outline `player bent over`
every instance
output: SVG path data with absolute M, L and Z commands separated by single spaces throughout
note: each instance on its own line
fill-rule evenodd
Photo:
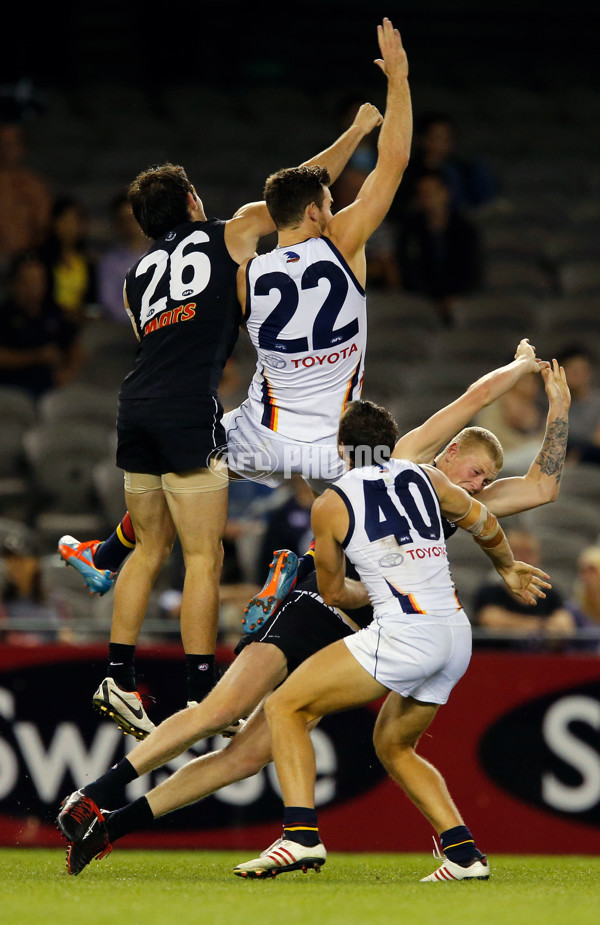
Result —
M 321 716 L 361 706 L 389 694 L 381 723 L 395 742 L 395 750 L 387 753 L 386 768 L 438 833 L 446 859 L 437 871 L 424 880 L 488 879 L 489 867 L 452 800 L 441 774 L 414 751 L 419 739 L 468 667 L 471 654 L 471 625 L 456 596 L 447 561 L 442 517 L 471 533 L 514 595 L 531 605 L 550 587 L 545 572 L 515 560 L 496 517 L 438 470 L 398 458 L 396 450 L 388 464 L 352 469 L 314 503 L 312 515 L 318 585 L 326 604 L 351 609 L 371 600 L 375 620 L 365 629 L 314 654 L 266 700 L 265 710 L 271 734 L 273 755 L 285 805 L 283 835 L 258 857 L 237 866 L 234 873 L 243 877 L 274 876 L 282 872 L 309 867 L 319 869 L 326 859 L 326 850 L 320 839 L 314 802 L 315 756 L 308 730 Z M 355 449 L 368 446 L 375 452 L 385 423 L 372 408 L 367 415 L 351 406 L 340 422 L 340 442 L 353 466 Z M 363 584 L 347 579 L 344 552 L 356 568 Z

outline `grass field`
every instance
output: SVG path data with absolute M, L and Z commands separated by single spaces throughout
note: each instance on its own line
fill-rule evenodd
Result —
M 568 857 L 496 856 L 491 859 L 492 879 L 488 882 L 419 884 L 418 879 L 434 870 L 434 859 L 412 854 L 331 854 L 321 874 L 296 872 L 263 882 L 239 880 L 230 873 L 234 864 L 251 856 L 249 852 L 116 851 L 101 861 L 95 861 L 77 878 L 64 873 L 64 852 L 58 850 L 0 849 L 0 921 L 5 925 L 52 925 L 64 922 L 68 925 L 219 925 L 305 925 L 388 925 L 392 923 L 484 925 L 560 925 L 597 925 L 600 914 L 600 857 Z

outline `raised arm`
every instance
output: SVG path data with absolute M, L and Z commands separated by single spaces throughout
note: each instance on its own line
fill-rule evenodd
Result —
M 240 264 L 252 257 L 259 239 L 275 231 L 275 227 L 264 201 L 249 203 L 240 208 L 226 226 L 226 243 L 231 256 Z M 307 166 L 320 165 L 327 168 L 332 183 L 339 175 L 356 149 L 361 140 L 384 121 L 376 106 L 366 102 L 359 109 L 351 126 L 342 133 L 332 145 L 302 164 Z
M 315 544 L 314 558 L 319 592 L 327 605 L 350 610 L 364 606 L 369 603 L 367 592 L 361 582 L 346 577 L 345 557 L 341 544 L 347 533 L 349 526 L 348 514 L 344 503 L 334 491 L 327 490 L 314 501 L 311 512 L 311 521 Z
M 526 563 L 515 561 L 511 548 L 497 519 L 482 503 L 471 497 L 461 488 L 451 483 L 443 473 L 434 467 L 424 466 L 432 482 L 438 496 L 443 516 L 461 528 L 471 533 L 474 539 L 491 561 L 498 574 L 502 577 L 509 590 L 525 603 L 531 605 L 536 603 L 538 598 L 544 598 L 546 593 L 541 589 L 551 587 L 548 580 L 549 576 L 541 570 Z
M 377 107 L 369 103 L 364 103 L 359 109 L 350 127 L 329 147 L 301 165 L 302 166 L 323 166 L 329 171 L 331 185 L 337 179 L 353 154 L 361 140 L 383 122 L 383 118 Z
M 364 182 L 354 202 L 334 216 L 327 229 L 327 234 L 350 261 L 363 248 L 367 240 L 384 219 L 393 200 L 409 160 L 412 136 L 412 112 L 408 76 L 408 63 L 399 32 L 386 17 L 378 28 L 378 40 L 382 58 L 375 61 L 387 78 L 387 94 L 384 118 L 378 141 L 378 153 L 376 165 Z
M 553 501 L 558 497 L 560 484 L 566 453 L 568 434 L 568 416 L 570 404 L 570 394 L 564 370 L 554 358 L 552 366 L 541 370 L 549 403 L 545 435 L 541 448 L 525 476 L 502 479 L 489 485 L 477 495 L 496 516 L 501 517 L 510 516 Z
M 511 363 L 490 372 L 476 381 L 456 400 L 431 416 L 426 422 L 403 436 L 397 443 L 393 453 L 394 458 L 405 458 L 417 463 L 430 463 L 438 451 L 466 426 L 480 410 L 493 402 L 512 387 L 523 376 L 532 372 L 538 372 L 549 365 L 544 362 L 536 359 L 535 348 L 530 344 L 528 339 L 522 339 L 519 344 L 515 353 L 515 358 Z

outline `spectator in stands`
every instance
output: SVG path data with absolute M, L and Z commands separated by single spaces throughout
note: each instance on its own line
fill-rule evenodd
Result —
M 528 464 L 544 436 L 545 424 L 545 413 L 542 401 L 542 379 L 536 374 L 532 373 L 525 376 L 499 399 L 481 411 L 475 418 L 476 424 L 492 431 L 499 439 L 505 451 L 505 467 L 511 469 L 518 468 Z
M 594 386 L 595 361 L 592 353 L 582 346 L 573 345 L 564 349 L 557 359 L 564 369 L 571 396 L 571 409 L 569 423 L 568 459 L 572 462 L 583 462 L 600 463 L 600 388 Z
M 125 191 L 118 194 L 110 203 L 111 224 L 114 237 L 110 245 L 98 260 L 97 274 L 98 298 L 102 312 L 112 321 L 129 324 L 129 318 L 124 308 L 123 295 L 123 284 L 127 271 L 148 248 L 149 242 L 142 232 L 134 216 Z
M 54 300 L 68 319 L 80 323 L 84 320 L 88 308 L 96 302 L 96 266 L 87 243 L 87 218 L 82 204 L 75 198 L 67 196 L 57 198 L 52 208 L 49 232 L 39 251 L 40 257 L 48 269 Z
M 452 207 L 464 211 L 474 210 L 491 202 L 497 195 L 497 184 L 492 174 L 482 161 L 456 153 L 456 126 L 453 119 L 445 112 L 426 112 L 416 118 L 411 157 L 392 210 L 393 215 L 401 217 L 411 201 L 419 177 L 428 172 L 441 172 L 449 190 Z
M 442 171 L 433 171 L 419 176 L 415 183 L 414 196 L 411 207 L 398 229 L 398 258 L 403 288 L 408 291 L 428 296 L 436 302 L 442 321 L 452 324 L 453 307 L 457 297 L 476 291 L 482 284 L 482 258 L 480 237 L 475 225 L 452 204 L 451 192 Z
M 81 355 L 77 324 L 66 319 L 50 295 L 47 269 L 35 254 L 25 253 L 15 258 L 9 270 L 7 281 L 7 296 L 0 306 L 0 384 L 22 389 L 37 398 L 53 387 L 65 384 L 72 379 L 80 367 Z
M 576 628 L 576 622 L 571 612 L 567 609 L 563 596 L 557 588 L 548 589 L 545 597 L 532 606 L 525 605 L 499 582 L 493 580 L 482 585 L 476 593 L 474 601 L 474 623 L 485 629 L 495 646 L 524 649 L 549 648 L 564 648 L 569 644 L 564 639 L 573 635 Z M 540 544 L 536 536 L 527 530 L 514 528 L 507 531 L 507 537 L 516 559 L 541 567 Z M 502 635 L 512 637 L 503 641 Z
M 26 151 L 23 127 L 17 122 L 0 122 L 0 278 L 4 275 L 12 258 L 20 252 L 38 247 L 44 239 L 49 225 L 51 198 L 49 186 L 44 177 L 26 165 Z
M 596 631 L 597 636 L 583 641 L 579 648 L 590 648 L 600 653 L 600 546 L 595 545 L 585 548 L 579 557 L 577 575 L 572 595 L 566 604 L 578 629 L 590 632 Z
M 0 550 L 2 570 L 2 584 L 0 602 L 0 636 L 5 643 L 34 645 L 56 641 L 69 636 L 66 620 L 68 613 L 65 603 L 47 592 L 43 584 L 41 560 L 34 540 L 29 540 L 17 535 L 7 535 Z

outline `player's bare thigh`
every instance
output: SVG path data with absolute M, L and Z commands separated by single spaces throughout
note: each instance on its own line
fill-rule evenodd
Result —
M 126 472 L 124 481 L 126 507 L 130 515 L 136 535 L 136 550 L 148 554 L 156 553 L 166 558 L 172 546 L 175 536 L 175 526 L 158 476 Z
M 228 488 L 227 472 L 225 467 L 211 464 L 210 468 L 198 469 L 183 473 L 167 473 L 161 477 L 162 485 L 166 500 L 181 541 L 184 556 L 199 553 L 209 553 L 219 546 L 224 532 L 227 518 Z
M 286 678 L 288 672 L 286 659 L 282 651 L 272 644 L 256 642 L 245 648 L 230 666 L 214 688 L 198 706 L 188 709 L 186 713 L 191 714 L 190 719 L 197 718 L 205 725 L 209 724 L 214 727 L 214 731 L 224 728 L 234 721 L 249 715 L 262 701 L 273 690 Z M 214 718 L 211 723 L 209 717 Z
M 302 712 L 308 722 L 337 711 L 361 706 L 387 693 L 388 689 L 373 678 L 354 658 L 343 641 L 339 640 L 316 653 L 298 667 L 281 687 L 270 696 L 266 703 L 267 715 L 271 716 L 280 710 L 287 712 Z

